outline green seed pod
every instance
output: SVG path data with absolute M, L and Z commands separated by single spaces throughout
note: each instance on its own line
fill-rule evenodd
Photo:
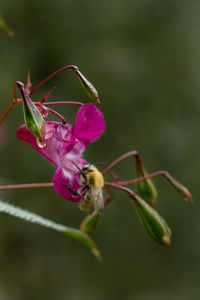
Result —
M 135 183 L 135 189 L 137 194 L 143 199 L 151 206 L 154 207 L 157 196 L 157 192 L 155 186 L 152 181 L 151 179 L 146 179 L 146 180 Z M 148 175 L 140 159 L 137 158 L 136 161 L 136 177 L 138 178 L 143 177 Z
M 97 101 L 99 103 L 100 103 L 98 93 L 94 86 L 85 78 L 81 72 L 78 69 L 76 70 L 75 71 L 85 91 L 91 99 Z
M 86 217 L 82 222 L 80 226 L 81 231 L 82 231 L 88 234 L 92 234 L 97 228 L 100 222 L 101 218 L 101 214 L 99 212 L 95 211 L 94 212 Z
M 22 83 L 18 82 L 17 81 L 17 85 L 20 89 L 22 96 L 23 100 L 24 116 L 26 127 L 33 133 L 41 147 L 43 147 L 45 144 L 45 123 L 44 119 L 42 115 L 36 106 L 27 94 L 26 90 L 24 88 Z
M 171 231 L 164 219 L 151 207 L 147 204 L 148 203 L 139 197 L 135 197 L 134 201 L 133 199 L 133 204 L 141 222 L 144 227 L 153 239 L 169 247 L 170 247 L 171 241 Z

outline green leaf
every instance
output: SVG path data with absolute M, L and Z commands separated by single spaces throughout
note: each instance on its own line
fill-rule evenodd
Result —
M 0 200 L 0 212 L 9 214 L 10 215 L 38 225 L 49 228 L 62 233 L 71 237 L 72 237 L 78 241 L 82 242 L 85 246 L 89 248 L 93 254 L 97 259 L 97 260 L 101 261 L 101 256 L 99 251 L 96 245 L 92 239 L 85 233 L 77 229 L 69 227 L 66 226 L 45 218 L 32 212 L 30 212 L 24 209 L 20 208 L 8 203 L 4 202 Z
M 171 243 L 171 231 L 164 219 L 150 206 L 149 207 L 148 203 L 139 197 L 135 197 L 135 200 L 133 200 L 133 203 L 136 211 L 142 224 L 147 231 L 153 239 L 169 247 Z
M 14 32 L 8 27 L 2 16 L 0 16 L 0 27 L 8 36 L 13 37 L 14 36 Z
M 151 206 L 153 207 L 155 204 L 155 203 L 157 196 L 157 192 L 155 186 L 152 181 L 151 179 L 148 179 L 135 183 L 135 189 L 137 194 L 143 199 Z M 148 174 L 145 169 L 140 159 L 136 159 L 136 176 L 137 178 L 144 177 Z
M 80 229 L 84 232 L 88 234 L 92 234 L 97 228 L 99 224 L 101 219 L 101 215 L 98 211 L 94 211 L 94 212 L 86 217 L 82 222 L 80 226 Z
M 88 81 L 78 69 L 79 68 L 75 69 L 75 73 L 76 73 L 85 91 L 91 99 L 97 101 L 99 103 L 100 103 L 98 93 L 94 86 Z
M 36 106 L 32 101 L 24 88 L 21 83 L 17 82 L 17 85 L 20 89 L 22 96 L 23 100 L 24 114 L 25 122 L 27 129 L 28 129 L 34 134 L 36 138 L 39 143 L 39 146 L 44 147 L 45 145 L 45 122 L 43 117 L 39 110 Z

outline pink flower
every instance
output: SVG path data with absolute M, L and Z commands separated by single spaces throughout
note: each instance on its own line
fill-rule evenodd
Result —
M 82 197 L 73 195 L 67 186 L 68 186 L 77 193 L 82 186 L 81 181 L 81 175 L 76 166 L 81 168 L 87 163 L 83 158 L 82 154 L 86 150 L 88 145 L 100 138 L 105 130 L 105 123 L 103 115 L 92 103 L 81 106 L 78 112 L 75 125 L 73 127 L 69 124 L 64 124 L 57 122 L 46 122 L 46 126 L 45 141 L 46 145 L 42 148 L 38 143 L 34 135 L 24 125 L 19 128 L 17 132 L 17 137 L 31 146 L 50 163 L 57 167 L 57 169 L 54 175 L 53 181 L 55 189 L 60 196 L 70 201 L 76 202 L 80 202 Z

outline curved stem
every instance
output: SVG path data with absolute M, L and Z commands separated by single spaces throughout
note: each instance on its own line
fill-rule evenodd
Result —
M 163 176 L 171 182 L 177 182 L 167 171 L 161 170 L 159 171 L 157 171 L 149 174 L 143 177 L 141 177 L 125 181 L 119 181 L 117 182 L 118 184 L 123 186 L 125 185 L 129 185 L 139 182 L 144 181 L 151 178 L 159 176 Z
M 67 123 L 65 119 L 62 115 L 57 112 L 53 110 L 48 108 L 48 111 L 52 113 L 61 119 L 63 124 L 66 124 Z
M 141 177 L 131 180 L 125 181 L 121 181 L 117 182 L 118 185 L 123 186 L 133 184 L 139 182 L 155 177 L 162 176 L 168 180 L 178 192 L 179 192 L 186 198 L 191 202 L 193 202 L 194 201 L 192 196 L 188 189 L 183 185 L 179 182 L 166 171 L 162 170 L 161 170 L 149 174 L 143 177 Z
M 8 115 L 16 105 L 22 102 L 22 101 L 21 99 L 17 100 L 19 99 L 16 100 L 14 99 L 7 109 L 1 117 L 0 120 L 0 125 L 2 124 Z
M 128 157 L 135 156 L 136 158 L 140 156 L 139 155 L 138 151 L 134 151 L 136 150 L 132 151 L 131 151 L 121 156 L 110 164 L 102 173 L 104 175 L 105 175 L 113 168 L 122 161 L 128 158 Z
M 12 102 L 2 116 L 1 115 L 0 121 L 0 125 L 2 124 L 8 115 L 17 104 L 22 103 L 22 99 L 18 98 L 20 99 L 17 98 L 16 86 L 18 86 L 19 82 L 17 81 L 14 85 L 13 91 L 14 97 L 14 98 Z
M 43 85 L 52 78 L 56 76 L 62 72 L 66 71 L 67 70 L 71 69 L 75 71 L 79 70 L 78 69 L 76 66 L 72 65 L 67 65 L 69 66 L 66 66 L 58 70 L 47 77 L 39 84 L 31 91 L 29 96 L 30 96 L 36 91 Z
M 104 184 L 106 188 L 112 187 L 123 191 L 125 192 L 134 200 L 138 199 L 139 197 L 130 189 L 115 183 L 111 183 L 105 182 Z

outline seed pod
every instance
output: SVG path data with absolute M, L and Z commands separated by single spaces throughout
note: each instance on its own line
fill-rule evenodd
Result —
M 156 198 L 157 198 L 157 192 L 155 187 L 154 184 L 151 179 L 146 179 L 146 180 L 135 183 L 136 194 L 137 193 L 143 199 L 151 206 L 154 207 Z M 147 171 L 146 171 L 144 166 L 142 162 L 139 158 L 136 158 L 136 177 L 139 178 L 148 175 Z
M 171 231 L 164 219 L 151 207 L 147 204 L 148 203 L 139 197 L 137 195 L 133 201 L 133 204 L 141 222 L 144 227 L 153 239 L 169 247 L 170 247 L 171 241 Z
M 41 147 L 45 146 L 45 122 L 42 115 L 36 106 L 32 101 L 28 95 L 22 83 L 18 82 L 16 83 L 19 88 L 20 89 L 23 100 L 24 116 L 26 127 L 33 133 Z
M 75 71 L 75 72 L 77 75 L 84 89 L 88 95 L 91 99 L 97 101 L 99 104 L 100 102 L 97 90 L 95 88 L 91 83 L 92 82 L 89 82 L 78 69 L 76 70 Z
M 101 219 L 101 215 L 98 211 L 94 211 L 94 212 L 86 217 L 82 222 L 80 226 L 80 229 L 84 232 L 88 234 L 92 234 L 97 228 L 99 224 Z

